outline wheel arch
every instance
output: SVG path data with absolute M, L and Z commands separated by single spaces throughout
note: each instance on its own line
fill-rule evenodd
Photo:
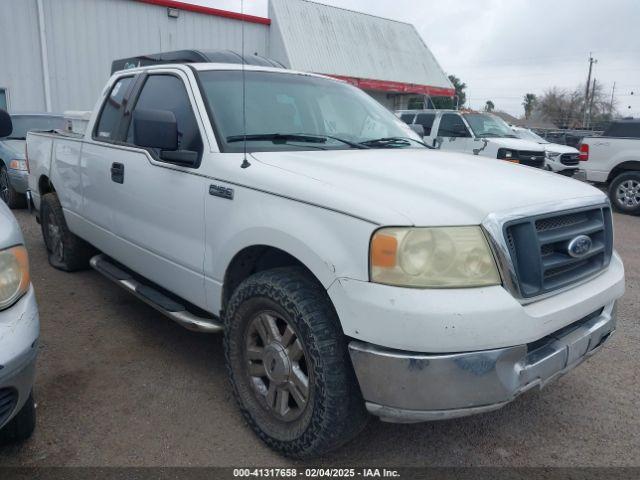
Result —
M 609 174 L 607 181 L 610 182 L 614 180 L 617 176 L 627 171 L 640 171 L 640 161 L 633 160 L 631 161 L 626 161 L 619 164 L 614 167 Z
M 281 267 L 294 266 L 302 268 L 308 275 L 314 279 L 321 285 L 323 283 L 311 269 L 295 256 L 288 252 L 282 249 L 271 245 L 261 244 L 257 244 L 244 247 L 235 254 L 225 270 L 222 289 L 221 308 L 224 311 L 233 293 L 243 280 L 254 274 L 263 271 Z
M 54 186 L 49 177 L 45 175 L 41 175 L 38 180 L 38 191 L 40 195 L 46 195 L 44 194 L 52 193 L 56 191 Z

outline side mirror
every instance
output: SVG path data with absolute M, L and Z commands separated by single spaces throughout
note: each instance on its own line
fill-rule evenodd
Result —
M 138 146 L 172 151 L 178 150 L 178 134 L 177 123 L 173 112 L 167 110 L 135 109 L 133 116 L 133 143 Z
M 412 130 L 422 138 L 424 137 L 425 133 L 424 127 L 422 125 L 418 124 L 410 124 L 409 126 L 411 129 Z
M 441 137 L 435 137 L 433 141 L 433 147 L 437 149 L 440 149 L 443 143 L 443 138 Z
M 11 118 L 9 114 L 4 110 L 0 109 L 0 138 L 7 137 L 11 135 L 13 131 L 13 127 Z

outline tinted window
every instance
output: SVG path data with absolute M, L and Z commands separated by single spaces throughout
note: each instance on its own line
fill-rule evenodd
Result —
M 402 114 L 400 117 L 401 120 L 407 124 L 412 124 L 415 116 L 415 114 Z
M 466 127 L 463 121 L 459 115 L 453 114 L 444 114 L 441 119 L 438 131 L 438 136 L 445 137 L 451 137 L 460 136 L 459 132 L 463 129 L 467 131 Z
M 7 110 L 8 110 L 7 106 L 8 106 L 6 89 L 0 88 L 0 109 Z
M 619 137 L 640 138 L 640 121 L 630 121 L 628 122 L 612 122 L 603 134 L 603 136 L 612 137 Z
M 126 77 L 117 81 L 113 87 L 104 105 L 95 133 L 98 140 L 114 140 L 117 133 L 119 123 L 122 111 L 124 105 L 123 100 L 134 77 Z
M 431 113 L 421 113 L 423 114 L 418 114 L 415 123 L 423 126 L 426 137 L 430 135 L 433 124 L 435 118 L 435 114 Z
M 180 78 L 170 75 L 152 75 L 146 81 L 134 109 L 168 110 L 172 112 L 176 119 L 178 131 L 178 149 L 202 152 L 202 141 L 198 125 L 186 90 L 183 82 Z M 128 129 L 127 143 L 135 144 L 132 123 Z

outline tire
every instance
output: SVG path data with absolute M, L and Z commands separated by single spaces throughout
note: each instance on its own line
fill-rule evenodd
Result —
M 36 412 L 33 394 L 32 392 L 27 401 L 15 417 L 6 425 L 0 431 L 0 444 L 17 443 L 23 442 L 30 438 L 35 429 L 36 423 Z
M 618 212 L 634 215 L 640 215 L 640 172 L 632 171 L 627 171 L 618 175 L 610 182 L 609 189 L 609 197 L 612 205 Z
M 368 418 L 358 384 L 348 355 L 346 339 L 341 329 L 337 315 L 323 287 L 300 267 L 287 267 L 260 272 L 243 281 L 234 292 L 224 315 L 225 330 L 224 343 L 226 366 L 235 396 L 245 420 L 261 440 L 275 451 L 292 458 L 307 458 L 324 454 L 339 447 L 354 438 L 364 427 Z M 277 328 L 268 333 L 268 326 Z M 262 335 L 272 338 L 265 342 Z
M 58 197 L 56 193 L 48 193 L 41 198 L 41 226 L 43 238 L 48 252 L 49 263 L 56 269 L 71 272 L 89 268 L 89 261 L 96 252 L 94 248 L 71 232 L 68 228 Z
M 0 198 L 12 209 L 19 209 L 26 208 L 27 204 L 26 196 L 17 192 L 10 183 L 7 167 L 0 163 Z

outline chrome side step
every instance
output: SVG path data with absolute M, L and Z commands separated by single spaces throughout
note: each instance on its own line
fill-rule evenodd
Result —
M 189 312 L 185 306 L 162 293 L 157 289 L 143 283 L 128 272 L 112 262 L 110 258 L 103 254 L 98 254 L 90 260 L 91 267 L 163 314 L 189 330 L 206 333 L 215 333 L 222 332 L 223 327 L 220 321 L 213 317 L 201 317 Z

